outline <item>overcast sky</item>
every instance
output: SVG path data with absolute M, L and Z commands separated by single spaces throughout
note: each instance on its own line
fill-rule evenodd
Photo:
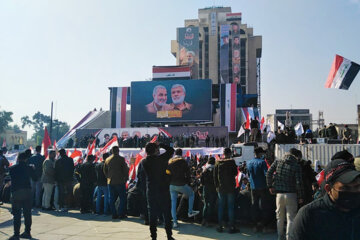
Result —
M 136 0 L 132 1 L 118 0 L 33 0 L 29 1 L 3 0 L 0 3 L 0 109 L 14 112 L 14 122 L 20 124 L 20 118 L 25 115 L 31 116 L 38 111 L 50 116 L 50 103 L 54 100 L 56 117 L 72 126 L 77 122 L 89 111 L 95 108 L 109 109 L 109 87 L 130 86 L 130 81 L 139 81 L 151 78 L 152 65 L 173 65 L 177 62 L 170 52 L 170 41 L 176 39 L 176 28 L 184 26 L 184 19 L 198 19 L 198 9 L 211 6 L 230 6 L 233 12 L 242 12 L 242 22 L 254 27 L 254 35 L 263 35 L 263 47 L 261 63 L 261 83 L 262 115 L 274 113 L 275 109 L 286 108 L 310 108 L 316 120 L 319 110 L 323 110 L 326 123 L 330 122 L 345 123 L 356 123 L 356 105 L 360 103 L 360 76 L 357 76 L 349 90 L 325 89 L 324 85 L 336 53 L 360 64 L 360 0 L 304 0 L 300 1 L 278 0 L 246 0 L 223 1 L 185 0 L 181 1 L 167 0 Z

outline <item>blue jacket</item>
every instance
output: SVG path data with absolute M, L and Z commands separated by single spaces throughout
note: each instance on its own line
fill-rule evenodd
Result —
M 247 168 L 248 170 L 251 189 L 255 190 L 256 189 L 263 189 L 267 188 L 266 179 L 267 166 L 265 161 L 262 159 L 255 158 L 247 162 Z

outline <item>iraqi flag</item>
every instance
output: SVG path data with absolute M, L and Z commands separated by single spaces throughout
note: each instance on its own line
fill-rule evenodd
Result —
M 323 169 L 321 172 L 317 174 L 315 178 L 316 178 L 317 181 L 319 186 L 321 186 L 322 183 L 325 179 L 325 172 Z
M 125 128 L 126 126 L 126 106 L 128 102 L 129 98 L 129 87 L 113 87 L 115 88 L 110 88 L 110 101 L 111 123 L 111 127 L 114 128 Z
M 81 163 L 82 161 L 82 152 L 78 150 L 76 150 L 76 147 L 72 153 L 71 152 L 70 158 L 72 158 L 75 166 Z
M 334 60 L 330 71 L 325 85 L 326 88 L 336 88 L 341 89 L 348 90 L 350 86 L 360 69 L 360 65 L 349 60 L 341 56 L 337 55 L 336 55 Z
M 165 79 L 172 78 L 190 78 L 191 76 L 191 67 L 189 66 L 153 66 L 153 70 L 152 71 L 154 80 L 155 79 L 162 79 L 167 78 Z
M 260 123 L 260 127 L 261 131 L 265 131 L 264 130 L 266 126 L 264 123 L 265 123 L 265 120 L 263 116 Z

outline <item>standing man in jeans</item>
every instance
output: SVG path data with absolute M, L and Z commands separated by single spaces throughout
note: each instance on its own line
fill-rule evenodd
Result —
M 52 150 L 49 153 L 49 158 L 44 161 L 43 164 L 43 170 L 42 179 L 43 187 L 44 189 L 42 202 L 43 210 L 52 210 L 51 205 L 51 199 L 55 183 L 55 162 L 56 152 Z
M 229 229 L 229 233 L 235 233 L 240 231 L 235 227 L 234 207 L 235 195 L 235 189 L 236 185 L 235 178 L 237 174 L 237 167 L 235 161 L 231 157 L 231 148 L 224 148 L 224 158 L 216 161 L 214 169 L 214 181 L 218 194 L 218 222 L 219 226 L 216 230 L 219 232 L 223 232 L 224 229 L 223 224 L 223 218 L 226 202 L 228 207 Z
M 302 204 L 303 200 L 303 194 L 302 177 L 301 168 L 295 156 L 290 154 L 286 154 L 282 160 L 276 160 L 271 166 L 268 171 L 266 175 L 267 184 L 269 188 L 270 194 L 276 194 L 276 213 L 277 223 L 278 239 L 289 239 L 289 233 L 291 232 L 293 223 L 297 212 L 298 204 Z M 284 231 L 285 213 L 287 220 L 286 234 L 285 236 Z
M 259 231 L 265 226 L 264 222 L 266 219 L 264 215 L 265 211 L 263 205 L 266 204 L 266 196 L 269 194 L 267 190 L 266 179 L 267 166 L 265 160 L 265 152 L 262 147 L 258 147 L 254 149 L 255 159 L 250 160 L 246 163 L 250 181 L 251 191 L 251 195 L 252 213 L 253 219 L 256 225 L 255 230 Z
M 115 145 L 112 149 L 112 155 L 106 159 L 103 170 L 104 174 L 107 179 L 108 190 L 110 195 L 110 206 L 112 214 L 112 219 L 118 219 L 116 218 L 125 219 L 126 217 L 126 203 L 127 199 L 126 194 L 126 183 L 128 179 L 129 168 L 126 163 L 124 158 L 119 155 L 119 147 Z M 120 202 L 118 212 L 115 208 L 115 203 L 118 197 L 120 198 Z
M 24 153 L 20 153 L 17 159 L 18 163 L 10 168 L 11 184 L 11 189 L 12 197 L 11 201 L 12 205 L 12 210 L 14 225 L 14 235 L 9 240 L 16 240 L 20 238 L 32 239 L 30 234 L 32 221 L 31 212 L 32 205 L 31 186 L 31 179 L 35 180 L 35 166 L 33 165 L 29 166 L 27 163 L 27 155 Z M 25 226 L 25 230 L 20 236 L 21 216 L 21 212 L 23 211 Z
M 60 155 L 60 159 L 58 159 L 55 163 L 55 177 L 59 191 L 59 203 L 60 211 L 66 212 L 67 211 L 67 207 L 69 207 L 69 201 L 70 195 L 72 195 L 73 190 L 74 170 L 74 166 L 73 159 L 67 156 L 65 150 L 66 149 L 60 149 L 59 153 Z
M 109 195 L 106 176 L 105 176 L 103 171 L 104 165 L 105 160 L 109 157 L 109 153 L 104 153 L 102 158 L 103 160 L 95 166 L 95 168 L 97 179 L 96 207 L 96 211 L 97 215 L 102 213 L 106 215 L 109 214 Z M 104 207 L 102 212 L 101 208 L 101 203 L 102 195 L 104 195 Z
M 171 217 L 171 206 L 169 188 L 169 181 L 166 172 L 168 166 L 168 162 L 174 153 L 174 149 L 168 146 L 161 143 L 150 143 L 152 142 L 146 144 L 145 150 L 147 154 L 146 158 L 142 160 L 144 170 L 146 177 L 146 191 L 149 215 L 150 231 L 152 240 L 157 239 L 157 220 L 159 216 L 163 215 L 165 222 L 165 228 L 168 240 L 173 240 L 172 234 Z M 160 148 L 166 149 L 166 153 L 160 154 Z
M 29 158 L 28 162 L 29 164 L 33 164 L 35 167 L 36 179 L 35 181 L 31 181 L 32 191 L 32 196 L 35 200 L 34 203 L 35 207 L 40 208 L 41 206 L 41 202 L 42 198 L 41 195 L 42 187 L 42 183 L 41 178 L 43 169 L 42 169 L 45 158 L 41 153 L 41 146 L 36 146 L 35 151 L 36 149 L 36 154 Z
M 171 212 L 173 220 L 173 228 L 177 228 L 178 226 L 176 210 L 177 204 L 178 193 L 185 194 L 188 198 L 188 216 L 189 218 L 199 214 L 199 211 L 193 211 L 194 197 L 194 193 L 192 189 L 188 184 L 190 181 L 190 170 L 185 160 L 182 156 L 182 149 L 177 149 L 175 152 L 175 156 L 169 160 L 168 168 L 167 168 L 166 172 L 170 177 L 170 183 L 171 205 Z

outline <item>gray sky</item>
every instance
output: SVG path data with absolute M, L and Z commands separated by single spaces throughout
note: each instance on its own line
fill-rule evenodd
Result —
M 304 0 L 300 1 L 278 0 L 271 1 L 265 0 L 252 1 L 248 0 L 221 1 L 187 0 L 183 1 L 155 0 L 151 1 L 145 0 L 128 1 L 122 0 L 33 0 L 29 1 L 3 0 L 0 4 L 0 80 L 1 85 L 0 108 L 14 112 L 14 122 L 20 124 L 20 118 L 25 115 L 31 116 L 38 111 L 49 115 L 51 100 L 55 103 L 56 116 L 59 120 L 68 122 L 72 126 L 94 107 L 109 109 L 109 86 L 130 86 L 130 81 L 139 81 L 151 78 L 152 65 L 173 65 L 177 62 L 170 52 L 170 41 L 176 39 L 176 28 L 183 26 L 185 19 L 198 18 L 198 9 L 214 5 L 230 6 L 233 12 L 243 12 L 242 22 L 254 27 L 254 35 L 263 35 L 263 53 L 261 62 L 262 92 L 262 115 L 269 114 L 280 108 L 309 108 L 316 119 L 319 110 L 323 110 L 326 122 L 355 123 L 356 115 L 356 105 L 360 103 L 360 76 L 357 76 L 349 90 L 325 89 L 324 86 L 335 54 L 339 54 L 360 64 L 360 0 Z

